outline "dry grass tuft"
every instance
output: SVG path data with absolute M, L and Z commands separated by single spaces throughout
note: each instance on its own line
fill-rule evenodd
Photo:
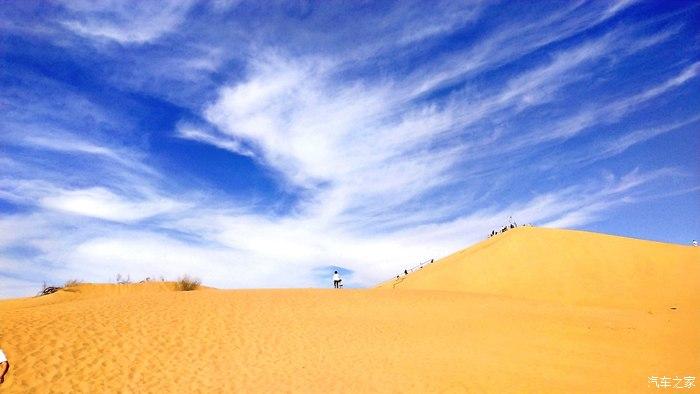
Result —
M 198 289 L 202 282 L 198 279 L 190 277 L 186 275 L 177 280 L 175 283 L 176 287 L 176 290 L 181 291 L 190 291 Z
M 78 286 L 82 284 L 82 281 L 77 279 L 71 279 L 67 281 L 64 284 L 63 288 L 67 288 L 74 287 Z

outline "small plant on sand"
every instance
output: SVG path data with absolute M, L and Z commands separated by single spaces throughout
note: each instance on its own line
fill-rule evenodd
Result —
M 65 282 L 63 287 L 66 288 L 74 287 L 78 286 L 82 284 L 82 281 L 77 279 L 70 279 Z
M 44 281 L 42 285 L 42 289 L 37 295 L 37 296 L 41 296 L 51 294 L 56 292 L 61 289 L 61 287 L 55 286 L 48 286 Z
M 178 279 L 175 283 L 176 290 L 181 291 L 189 291 L 198 289 L 202 282 L 198 279 L 190 277 L 186 275 Z

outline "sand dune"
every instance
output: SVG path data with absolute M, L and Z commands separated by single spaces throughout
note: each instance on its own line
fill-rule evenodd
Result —
M 676 307 L 700 307 L 700 248 L 634 239 L 580 231 L 527 227 L 521 227 L 496 236 L 426 266 L 418 272 L 382 283 L 379 287 L 388 288 L 463 291 L 548 301 L 574 305 L 645 308 Z
M 361 290 L 201 290 L 177 293 L 168 282 L 133 285 L 83 285 L 45 297 L 0 301 L 0 344 L 13 364 L 5 384 L 0 386 L 2 393 L 49 392 L 533 392 L 659 392 L 648 384 L 648 376 L 700 376 L 700 306 L 697 301 L 697 280 L 689 290 L 666 290 L 689 285 L 698 271 L 688 264 L 697 263 L 698 252 L 689 248 L 580 233 L 527 229 L 513 232 L 453 255 L 407 278 L 396 287 Z M 652 260 L 642 260 L 640 272 L 661 274 L 663 281 L 637 277 L 619 278 L 627 291 L 654 285 L 632 302 L 609 286 L 610 275 L 597 277 L 598 271 L 574 260 L 578 253 L 589 253 L 591 264 L 607 264 L 611 273 L 634 273 L 634 257 L 613 256 L 603 262 L 600 250 L 620 251 L 643 250 L 638 256 L 664 249 L 656 255 L 670 270 L 645 266 Z M 525 251 L 522 241 L 536 245 L 538 237 L 549 237 L 542 252 L 551 258 L 532 267 L 543 278 L 561 278 L 561 286 L 524 287 L 532 277 L 527 270 L 488 255 L 489 250 L 499 256 L 534 256 L 535 245 Z M 493 279 L 469 280 L 468 262 L 492 263 Z M 566 249 L 567 268 L 576 270 L 575 274 L 548 266 Z M 583 239 L 581 249 L 559 248 L 555 242 L 569 243 L 569 238 Z M 585 295 L 596 278 L 607 297 Z M 569 290 L 578 275 L 582 287 Z M 501 272 L 513 265 L 513 275 Z M 637 247 L 618 249 L 618 243 Z M 529 258 L 517 262 L 528 265 Z

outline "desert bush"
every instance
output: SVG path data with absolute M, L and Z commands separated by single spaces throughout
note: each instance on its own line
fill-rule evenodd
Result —
M 64 283 L 64 288 L 68 288 L 78 286 L 82 284 L 82 281 L 77 279 L 70 279 Z
M 189 291 L 198 289 L 202 282 L 198 279 L 190 277 L 186 275 L 177 280 L 175 283 L 176 287 L 176 290 L 181 291 Z
M 55 286 L 48 286 L 45 281 L 44 283 L 43 281 L 42 289 L 37 295 L 37 296 L 41 296 L 51 294 L 56 292 L 61 289 L 61 287 Z

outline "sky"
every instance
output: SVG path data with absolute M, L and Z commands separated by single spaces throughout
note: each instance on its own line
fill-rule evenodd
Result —
M 347 287 L 368 287 L 429 259 L 442 257 L 479 241 L 510 219 L 539 226 L 585 230 L 686 245 L 700 236 L 700 5 L 694 1 L 446 2 L 225 1 L 70 1 L 9 1 L 0 6 L 0 297 L 34 295 L 43 283 L 60 284 L 71 278 L 91 282 L 113 282 L 117 274 L 136 280 L 192 274 L 207 285 L 226 288 L 329 287 L 332 270 L 340 270 Z

